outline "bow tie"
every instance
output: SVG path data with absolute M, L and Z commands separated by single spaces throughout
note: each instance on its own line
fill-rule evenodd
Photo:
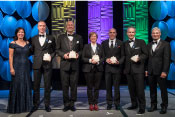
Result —
M 46 37 L 43 35 L 39 35 L 39 37 Z
M 68 34 L 68 36 L 72 36 L 73 38 L 73 34 Z
M 154 41 L 151 43 L 156 44 L 157 44 L 157 41 Z
M 134 42 L 134 40 L 129 40 L 129 43 Z

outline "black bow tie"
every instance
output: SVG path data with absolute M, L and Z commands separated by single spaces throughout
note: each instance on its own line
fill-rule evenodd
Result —
M 68 34 L 68 36 L 72 36 L 73 38 L 73 34 Z
M 43 35 L 39 35 L 39 37 L 46 37 Z
M 157 41 L 154 41 L 151 43 L 156 44 L 157 44 Z
M 134 40 L 129 40 L 129 43 L 134 42 Z

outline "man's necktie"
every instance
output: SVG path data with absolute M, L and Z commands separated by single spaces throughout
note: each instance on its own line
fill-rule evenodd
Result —
M 111 41 L 111 48 L 113 48 L 113 41 Z

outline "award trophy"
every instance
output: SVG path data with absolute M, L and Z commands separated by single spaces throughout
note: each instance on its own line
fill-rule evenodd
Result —
M 131 57 L 131 60 L 135 62 L 137 62 L 139 57 L 138 55 L 135 55 Z
M 46 53 L 45 55 L 44 53 L 43 60 L 45 61 L 49 61 L 50 62 L 51 61 L 51 57 L 50 54 Z
M 117 58 L 113 56 L 110 58 L 110 59 L 113 65 L 114 64 L 115 64 L 117 60 Z
M 70 50 L 69 57 L 71 59 L 75 59 L 76 57 L 76 52 L 72 50 L 71 52 Z
M 99 56 L 95 54 L 95 55 L 92 56 L 92 58 L 95 62 L 99 62 L 100 61 Z

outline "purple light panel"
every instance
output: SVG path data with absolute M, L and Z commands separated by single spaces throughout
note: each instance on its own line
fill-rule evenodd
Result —
M 89 2 L 88 3 L 88 35 L 91 32 L 96 32 L 98 34 L 98 38 L 97 43 L 101 44 L 102 42 L 103 41 L 109 38 L 108 34 L 109 30 L 113 27 L 113 10 L 112 1 L 91 1 Z M 90 42 L 90 40 L 87 41 Z

